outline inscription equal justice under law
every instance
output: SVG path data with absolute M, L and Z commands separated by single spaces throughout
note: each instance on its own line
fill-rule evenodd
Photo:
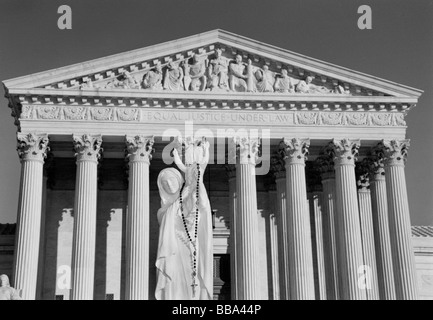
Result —
M 248 124 L 257 124 L 270 123 L 279 124 L 277 123 L 286 124 L 294 124 L 293 113 L 277 113 L 255 112 L 204 112 L 190 111 L 186 112 L 156 111 L 146 111 L 143 118 L 150 122 L 177 122 L 192 121 L 208 123 L 232 123 L 239 124 L 243 123 Z

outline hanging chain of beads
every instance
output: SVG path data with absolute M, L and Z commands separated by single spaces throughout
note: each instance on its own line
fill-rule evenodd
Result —
M 184 188 L 185 184 L 183 184 L 180 193 L 180 203 L 181 215 L 184 227 L 187 237 L 189 241 L 193 247 L 192 266 L 193 271 L 192 272 L 192 283 L 191 288 L 192 286 L 193 297 L 195 297 L 195 290 L 198 285 L 196 281 L 197 275 L 197 242 L 198 226 L 199 204 L 199 195 L 200 173 L 200 166 L 197 162 L 196 179 L 197 177 L 196 194 L 195 196 L 196 200 L 194 205 L 195 209 L 194 234 L 194 238 L 193 240 L 189 232 L 184 214 L 182 192 Z

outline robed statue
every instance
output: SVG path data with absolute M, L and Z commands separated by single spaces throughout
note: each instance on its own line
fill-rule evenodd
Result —
M 211 212 L 210 203 L 203 182 L 203 175 L 209 160 L 209 143 L 204 139 L 197 141 L 188 138 L 184 143 L 185 147 L 185 163 L 183 163 L 176 148 L 173 151 L 174 159 L 177 166 L 184 173 L 185 179 L 180 172 L 174 168 L 166 168 L 160 172 L 157 182 L 161 199 L 161 206 L 157 214 L 160 227 L 158 248 L 156 264 L 157 270 L 157 284 L 155 294 L 157 300 L 211 300 L 213 295 L 213 254 Z

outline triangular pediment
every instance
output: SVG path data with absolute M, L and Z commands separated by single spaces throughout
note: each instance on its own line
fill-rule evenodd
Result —
M 103 95 L 104 90 L 126 92 L 134 91 L 146 94 L 164 91 L 179 94 L 191 91 L 198 91 L 202 94 L 214 92 L 232 94 L 244 91 L 253 95 L 257 93 L 269 95 L 285 94 L 290 95 L 335 95 L 360 96 L 419 97 L 422 91 L 325 62 L 221 30 L 212 31 L 152 46 L 56 69 L 4 81 L 7 92 L 14 89 L 32 89 L 47 90 L 71 90 L 98 91 L 98 95 Z M 222 55 L 217 58 L 217 50 Z M 241 61 L 236 62 L 237 55 Z

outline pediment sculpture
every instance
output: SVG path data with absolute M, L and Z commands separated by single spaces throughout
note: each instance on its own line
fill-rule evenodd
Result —
M 108 80 L 108 82 L 96 84 L 87 79 L 80 85 L 80 89 L 128 89 L 185 92 L 191 91 L 200 92 L 240 92 L 286 94 L 342 94 L 351 95 L 350 91 L 345 89 L 340 83 L 334 83 L 333 87 L 314 84 L 315 77 L 310 74 L 300 78 L 289 75 L 288 70 L 283 68 L 279 72 L 270 70 L 268 64 L 260 65 L 249 59 L 245 62 L 242 55 L 238 54 L 233 58 L 223 56 L 223 50 L 217 47 L 215 50 L 202 54 L 195 53 L 185 58 L 163 64 L 159 61 L 152 67 L 148 68 L 140 78 L 127 71 L 124 71 Z

